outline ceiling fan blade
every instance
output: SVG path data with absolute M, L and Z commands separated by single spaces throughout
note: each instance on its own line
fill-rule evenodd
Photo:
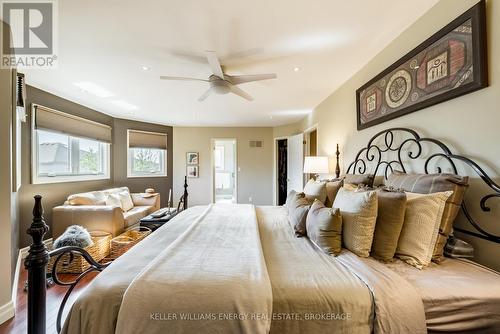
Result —
M 249 101 L 252 101 L 253 99 L 254 98 L 240 88 L 236 86 L 232 85 L 231 86 L 231 92 Z
M 232 83 L 232 84 L 237 85 L 243 83 L 257 81 L 272 79 L 278 78 L 277 77 L 277 75 L 273 73 L 274 74 L 264 74 L 248 75 L 244 75 L 232 76 L 226 75 L 226 79 Z
M 165 80 L 175 80 L 192 81 L 201 81 L 208 82 L 208 80 L 195 78 L 178 77 L 168 76 L 160 76 L 160 79 Z
M 202 102 L 203 101 L 210 95 L 212 91 L 212 87 L 210 87 L 203 95 L 198 98 L 198 101 Z
M 215 52 L 213 51 L 206 51 L 206 57 L 214 75 L 218 76 L 219 78 L 224 79 L 224 74 L 220 63 Z

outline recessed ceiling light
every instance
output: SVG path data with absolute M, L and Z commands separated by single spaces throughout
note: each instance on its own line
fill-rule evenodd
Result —
M 293 71 L 296 72 L 297 72 L 301 69 L 298 67 L 294 67 Z
M 150 71 L 151 69 L 152 68 L 144 65 L 142 65 L 141 68 L 143 71 Z
M 78 83 L 74 83 L 74 85 L 80 88 L 83 92 L 87 92 L 97 96 L 103 98 L 114 96 L 114 94 L 100 86 L 91 82 L 76 82 Z
M 115 100 L 111 102 L 113 103 L 113 104 L 125 110 L 137 110 L 138 108 L 138 107 L 126 101 L 122 100 Z

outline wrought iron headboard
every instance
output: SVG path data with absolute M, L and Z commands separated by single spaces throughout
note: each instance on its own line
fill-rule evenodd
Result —
M 366 147 L 362 148 L 357 154 L 354 161 L 347 167 L 347 173 L 356 174 L 371 174 L 378 175 L 382 174 L 385 179 L 395 170 L 400 170 L 406 173 L 411 160 L 423 159 L 424 173 L 443 173 L 442 167 L 438 165 L 442 160 L 446 161 L 454 174 L 459 174 L 456 162 L 460 162 L 470 167 L 493 192 L 482 197 L 479 202 L 482 212 L 490 212 L 491 210 L 486 203 L 492 198 L 500 198 L 500 186 L 474 161 L 467 157 L 455 154 L 442 142 L 436 139 L 422 137 L 414 130 L 407 128 L 390 128 L 375 134 L 369 141 Z M 458 231 L 500 244 L 500 236 L 489 232 L 482 228 L 478 222 L 471 215 L 464 200 L 461 208 L 467 220 L 477 232 L 470 231 L 459 227 L 453 227 Z M 438 151 L 425 157 L 423 144 L 428 144 Z M 430 166 L 434 166 L 435 170 L 430 172 Z

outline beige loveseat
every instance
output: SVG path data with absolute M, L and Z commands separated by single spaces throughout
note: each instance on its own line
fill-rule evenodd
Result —
M 70 195 L 64 205 L 53 208 L 52 224 L 53 232 L 52 234 L 54 239 L 62 234 L 68 226 L 75 225 L 80 225 L 86 228 L 90 231 L 103 231 L 108 232 L 115 236 L 121 233 L 125 230 L 138 226 L 140 219 L 159 209 L 160 207 L 160 195 L 156 193 L 152 194 L 146 193 L 130 193 L 127 187 L 110 189 Z M 128 210 L 124 211 L 120 202 L 111 204 L 108 196 L 119 193 L 123 196 L 127 192 L 131 201 L 130 206 L 134 205 Z

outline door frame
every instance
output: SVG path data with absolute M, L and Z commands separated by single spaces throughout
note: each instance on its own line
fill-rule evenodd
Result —
M 215 163 L 214 159 L 215 143 L 217 141 L 234 141 L 234 159 L 235 157 L 234 166 L 235 170 L 234 171 L 234 190 L 235 202 L 238 203 L 238 168 L 239 170 L 238 163 L 238 142 L 237 138 L 229 137 L 231 138 L 211 138 L 210 147 L 210 163 L 211 173 L 210 171 L 211 177 L 210 181 L 211 193 L 211 203 L 215 203 Z
M 281 136 L 279 137 L 275 137 L 273 143 L 273 196 L 273 205 L 276 206 L 278 202 L 278 186 L 277 171 L 278 165 L 277 167 L 278 153 L 277 147 L 278 145 L 278 140 L 282 140 L 286 139 L 288 141 L 289 136 Z

